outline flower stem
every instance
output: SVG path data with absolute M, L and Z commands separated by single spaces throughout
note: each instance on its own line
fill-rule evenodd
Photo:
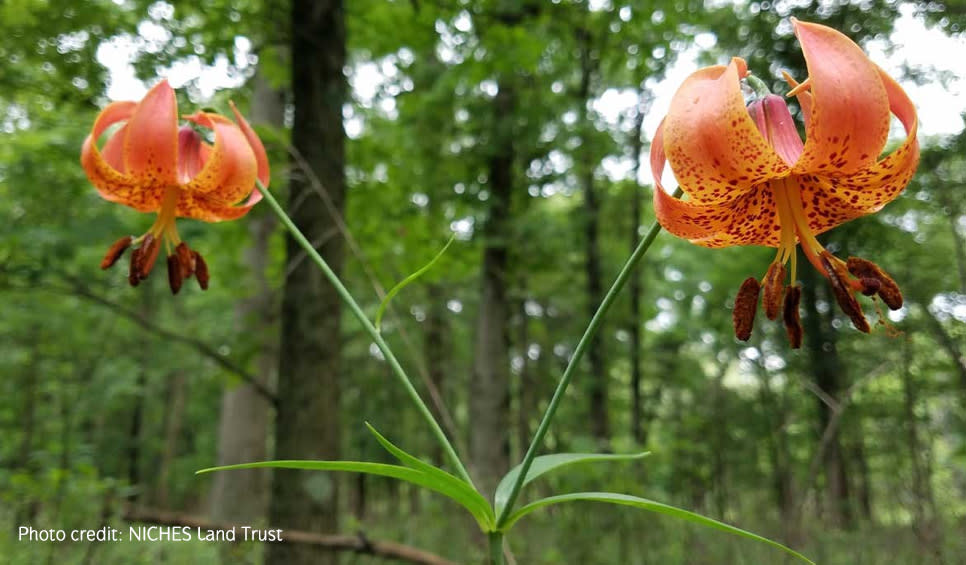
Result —
M 487 534 L 488 540 L 489 565 L 503 565 L 504 563 L 503 544 L 504 534 L 500 531 L 492 531 Z
M 322 270 L 352 314 L 357 318 L 378 348 L 391 368 L 393 373 L 430 427 L 448 458 L 463 480 L 473 486 L 472 480 L 453 446 L 427 406 L 422 400 L 404 370 L 387 344 L 338 277 L 285 212 L 275 198 L 260 181 L 256 180 L 256 187 L 294 238 L 305 250 L 311 260 Z
M 628 280 L 634 269 L 649 249 L 662 227 L 656 220 L 626 262 L 589 323 L 560 379 L 544 415 L 533 437 L 521 464 L 519 473 L 496 524 L 496 529 L 500 530 L 506 522 L 512 510 L 533 461 L 558 407 L 573 377 L 575 370 L 596 333 L 599 329 L 605 315 Z M 683 192 L 679 187 L 674 193 L 674 197 L 680 197 Z

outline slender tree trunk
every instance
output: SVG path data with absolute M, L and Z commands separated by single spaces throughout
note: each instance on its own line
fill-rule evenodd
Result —
M 958 225 L 960 214 L 958 202 L 953 202 L 949 195 L 949 194 L 942 193 L 940 202 L 947 218 L 953 245 L 954 255 L 956 262 L 959 278 L 959 292 L 966 295 L 966 244 L 959 232 Z
M 140 496 L 139 491 L 141 483 L 141 472 L 140 468 L 141 452 L 141 439 L 145 399 L 146 377 L 146 369 L 141 367 L 138 373 L 134 402 L 128 427 L 126 455 L 127 455 L 127 481 L 134 490 L 131 498 L 136 501 Z
M 597 64 L 592 60 L 590 31 L 581 26 L 576 32 L 579 49 L 580 79 L 577 97 L 581 143 L 577 158 L 579 164 L 577 174 L 585 205 L 581 208 L 585 240 L 585 275 L 587 283 L 586 292 L 588 319 L 596 312 L 603 296 L 599 236 L 599 197 L 594 182 L 595 162 L 590 134 L 593 129 L 587 107 L 590 100 L 591 85 Z M 590 414 L 590 427 L 592 435 L 603 449 L 608 445 L 610 437 L 610 427 L 608 405 L 608 376 L 602 336 L 607 333 L 599 330 L 592 339 L 587 355 L 590 365 L 589 388 Z
M 958 376 L 959 383 L 964 401 L 964 405 L 966 405 L 966 358 L 955 339 L 949 333 L 943 325 L 942 322 L 933 315 L 924 304 L 920 303 L 926 319 L 926 322 L 936 339 L 951 359 Z
M 352 488 L 350 501 L 353 517 L 360 522 L 366 518 L 367 512 L 367 475 L 363 473 L 357 473 L 352 480 Z
M 516 103 L 514 89 L 505 80 L 500 82 L 498 93 L 493 102 L 493 124 L 492 137 L 488 147 L 489 210 L 481 231 L 484 239 L 482 284 L 477 326 L 473 374 L 470 386 L 469 412 L 472 432 L 469 443 L 471 460 L 479 479 L 479 485 L 486 494 L 492 495 L 499 479 L 508 468 L 509 378 L 508 324 L 509 318 L 509 306 L 507 294 L 508 243 L 509 239 L 513 168 L 515 153 L 513 142 L 513 114 Z
M 266 210 L 255 210 L 246 223 L 252 241 L 244 253 L 253 281 L 250 296 L 239 303 L 237 310 L 241 325 L 254 340 L 257 350 L 253 362 L 256 368 L 255 375 L 259 382 L 271 391 L 274 387 L 274 376 L 277 365 L 277 336 L 272 330 L 276 313 L 276 295 L 268 279 L 269 241 L 277 223 L 274 216 Z M 222 394 L 218 446 L 218 465 L 223 465 L 263 460 L 267 458 L 267 439 L 272 408 L 265 398 L 249 382 L 229 386 Z M 266 470 L 256 469 L 215 474 L 211 498 L 211 516 L 213 520 L 225 522 L 257 522 L 265 516 L 268 504 L 269 475 Z M 260 74 L 255 74 L 251 116 L 252 125 L 280 128 L 284 125 L 284 94 L 272 89 Z M 238 559 L 236 555 L 225 555 L 233 547 L 226 545 L 223 551 L 224 560 Z
M 957 266 L 959 275 L 959 287 L 960 293 L 966 294 L 966 249 L 957 228 L 957 218 L 949 216 L 949 225 L 952 237 Z
M 519 319 L 517 339 L 522 362 L 519 373 L 519 383 L 517 397 L 517 453 L 513 459 L 517 460 L 522 459 L 531 439 L 531 419 L 535 416 L 537 399 L 536 395 L 534 371 L 529 356 L 530 334 L 530 320 L 526 310 L 526 297 L 517 302 L 517 315 Z M 519 287 L 525 296 L 526 283 L 520 282 Z
M 428 304 L 425 323 L 424 354 L 426 361 L 429 379 L 441 398 L 445 398 L 444 386 L 447 373 L 447 362 L 449 347 L 447 340 L 449 329 L 447 321 L 447 310 L 445 302 L 445 289 L 442 284 L 435 282 L 427 284 L 427 296 Z M 434 442 L 434 460 L 439 464 L 445 464 L 442 448 Z M 429 406 L 437 421 L 443 421 L 441 413 L 434 402 Z
M 855 475 L 857 479 L 856 484 L 856 498 L 858 502 L 858 508 L 862 518 L 868 522 L 873 521 L 872 486 L 872 480 L 868 463 L 868 457 L 865 448 L 864 436 L 860 426 L 854 440 L 854 447 L 851 449 L 856 470 Z
M 301 261 L 286 278 L 281 313 L 281 333 L 275 442 L 277 459 L 338 459 L 340 451 L 339 399 L 341 338 L 340 331 L 341 302 L 333 288 L 311 261 Z M 345 155 L 342 110 L 347 88 L 343 69 L 346 63 L 345 15 L 341 0 L 292 0 L 292 86 L 294 113 L 292 144 L 317 177 L 338 212 L 344 210 L 345 184 L 344 169 Z M 338 483 L 333 475 L 279 470 L 273 476 L 270 526 L 332 533 L 338 528 Z M 289 215 L 310 241 L 316 241 L 331 229 L 334 222 L 304 174 L 294 174 L 290 182 Z M 313 547 L 296 547 L 292 544 L 269 544 L 266 562 L 270 565 L 334 564 L 334 556 Z M 342 270 L 344 251 L 341 238 L 327 238 L 319 252 L 337 274 Z M 300 255 L 298 243 L 289 235 L 285 241 L 289 261 Z
M 844 369 L 837 354 L 836 337 L 830 320 L 822 316 L 818 310 L 816 288 L 826 288 L 811 269 L 802 269 L 805 320 L 803 320 L 810 363 L 810 371 L 816 385 L 834 402 L 839 402 L 842 390 L 846 387 Z M 853 518 L 850 501 L 848 477 L 838 426 L 828 443 L 824 456 L 825 484 L 828 510 L 833 524 L 845 528 L 853 527 Z M 817 398 L 818 434 L 822 435 L 832 420 L 833 409 L 821 398 Z M 830 296 L 823 296 L 829 304 L 833 303 Z
M 142 435 L 147 389 L 147 368 L 149 364 L 145 358 L 147 351 L 141 351 L 141 362 L 138 371 L 132 410 L 128 427 L 128 434 L 126 439 L 127 479 L 131 489 L 130 500 L 135 503 L 140 500 L 142 494 L 142 476 L 141 472 L 142 448 Z M 146 287 L 140 295 L 140 309 L 143 317 L 150 320 L 153 311 L 153 302 L 150 287 Z
M 31 345 L 28 364 L 22 374 L 22 380 L 19 388 L 22 392 L 21 410 L 19 415 L 21 434 L 16 458 L 13 462 L 11 471 L 22 469 L 31 474 L 37 471 L 33 458 L 33 454 L 37 432 L 37 397 L 38 369 L 40 354 L 40 343 L 37 337 L 40 328 L 31 326 L 26 333 L 30 338 Z M 34 499 L 24 504 L 17 504 L 14 525 L 31 523 L 35 520 L 39 509 L 38 502 Z
M 643 345 L 641 327 L 641 303 L 642 285 L 640 271 L 635 271 L 630 278 L 628 292 L 630 296 L 629 315 L 630 319 L 628 325 L 630 356 L 631 434 L 638 445 L 644 445 L 647 439 L 642 420 L 643 416 L 641 390 L 641 349 Z M 642 162 L 643 140 L 643 129 L 645 110 L 643 86 L 638 93 L 640 101 L 634 127 L 634 136 L 631 144 L 634 155 L 634 179 L 631 188 L 629 244 L 631 254 L 638 247 L 641 238 L 640 231 L 643 191 L 637 181 Z
M 784 541 L 795 546 L 800 542 L 801 534 L 798 510 L 795 505 L 794 478 L 793 480 L 791 454 L 789 449 L 787 428 L 788 422 L 787 404 L 784 393 L 778 394 L 771 387 L 769 373 L 763 364 L 763 359 L 759 358 L 755 366 L 759 377 L 761 404 L 766 411 L 766 421 L 771 432 L 769 436 L 769 448 L 773 475 L 772 486 L 782 525 L 782 532 Z
M 155 505 L 160 508 L 169 508 L 169 484 L 172 464 L 176 460 L 178 443 L 181 433 L 184 414 L 187 385 L 187 379 L 184 371 L 178 370 L 168 378 L 167 387 L 167 397 L 164 427 L 164 442 L 158 474 Z
M 902 345 L 902 372 L 903 406 L 906 437 L 912 475 L 912 499 L 913 529 L 921 545 L 926 549 L 934 552 L 939 550 L 937 540 L 939 533 L 935 519 L 935 505 L 928 465 L 925 460 L 925 456 L 928 451 L 924 447 L 920 438 L 918 418 L 916 414 L 916 406 L 918 399 L 916 393 L 916 386 L 910 371 L 911 359 L 910 344 L 908 338 Z
M 713 499 L 717 516 L 722 519 L 726 518 L 728 496 L 725 455 L 729 450 L 728 426 L 725 402 L 725 391 L 723 382 L 725 371 L 722 367 L 711 381 L 711 400 L 708 436 L 711 438 L 711 474 L 710 479 Z

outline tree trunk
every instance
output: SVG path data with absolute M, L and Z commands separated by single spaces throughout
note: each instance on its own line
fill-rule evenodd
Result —
M 836 338 L 831 322 L 831 313 L 827 319 L 818 310 L 816 288 L 826 288 L 813 269 L 803 269 L 803 305 L 806 316 L 803 320 L 810 363 L 810 372 L 815 383 L 828 398 L 817 398 L 818 433 L 821 438 L 832 421 L 833 409 L 825 400 L 838 403 L 845 384 L 844 369 L 837 355 Z M 836 427 L 829 440 L 823 456 L 827 508 L 833 525 L 846 528 L 854 526 L 849 496 L 848 476 L 839 432 L 840 426 Z M 823 297 L 828 304 L 834 304 L 833 298 L 826 293 Z
M 644 445 L 647 440 L 642 420 L 643 416 L 641 392 L 641 350 L 642 346 L 641 319 L 641 298 L 642 288 L 640 272 L 636 270 L 631 276 L 628 291 L 630 299 L 629 312 L 630 320 L 628 324 L 630 356 L 631 434 L 637 445 Z M 638 184 L 638 176 L 642 162 L 643 140 L 643 126 L 646 106 L 643 102 L 644 93 L 643 86 L 639 92 L 638 112 L 635 119 L 634 136 L 631 144 L 634 155 L 634 179 L 631 186 L 630 221 L 630 253 L 634 253 L 640 242 L 640 228 L 643 191 Z
M 958 225 L 960 214 L 958 206 L 949 195 L 953 193 L 940 192 L 940 203 L 948 221 L 959 278 L 959 292 L 966 295 L 966 246 L 959 232 Z
M 435 282 L 427 284 L 427 296 L 428 304 L 425 323 L 424 354 L 426 361 L 429 380 L 441 399 L 445 399 L 444 383 L 447 372 L 447 364 L 449 345 L 446 340 L 449 330 L 447 319 L 447 310 L 445 302 L 445 289 L 440 283 Z M 438 464 L 446 464 L 442 448 L 434 441 L 434 461 Z M 436 403 L 431 403 L 430 408 L 437 421 L 443 421 L 443 416 Z
M 493 124 L 492 137 L 486 151 L 490 152 L 487 161 L 490 196 L 490 207 L 482 229 L 484 239 L 482 285 L 477 324 L 473 374 L 470 386 L 469 413 L 472 432 L 469 443 L 471 460 L 483 491 L 486 495 L 492 495 L 499 479 L 508 468 L 509 378 L 508 326 L 509 308 L 507 293 L 508 241 L 510 237 L 510 204 L 512 189 L 512 169 L 514 162 L 513 131 L 513 113 L 516 103 L 514 90 L 506 81 L 501 81 L 493 105 Z
M 861 518 L 868 522 L 873 521 L 872 490 L 872 480 L 868 463 L 868 457 L 865 448 L 865 442 L 862 428 L 860 427 L 854 437 L 854 445 L 851 449 L 856 471 L 856 497 Z
M 254 278 L 251 295 L 239 304 L 237 312 L 241 325 L 254 340 L 257 351 L 253 361 L 256 379 L 268 390 L 274 389 L 274 374 L 278 363 L 275 353 L 278 347 L 277 339 L 272 330 L 276 307 L 275 294 L 268 279 L 269 241 L 277 223 L 274 216 L 266 210 L 258 210 L 249 217 L 247 225 L 251 239 L 250 245 L 245 251 L 245 262 Z M 218 465 L 224 465 L 265 460 L 267 456 L 267 438 L 272 407 L 252 384 L 240 383 L 226 389 L 222 395 L 218 444 Z M 269 474 L 266 470 L 254 469 L 215 474 L 211 498 L 211 518 L 216 521 L 256 522 L 264 517 L 268 503 Z M 251 118 L 253 124 L 281 128 L 284 124 L 284 94 L 271 88 L 261 75 L 255 74 Z
M 26 471 L 36 481 L 34 474 L 38 472 L 33 453 L 35 448 L 37 432 L 38 371 L 40 355 L 39 327 L 32 325 L 25 334 L 29 336 L 31 345 L 28 364 L 22 374 L 22 381 L 19 387 L 23 395 L 21 402 L 22 406 L 19 416 L 21 434 L 17 452 L 17 457 L 12 463 L 10 470 L 14 473 L 21 469 Z M 39 503 L 34 496 L 25 504 L 18 504 L 14 516 L 14 525 L 33 523 L 39 511 Z
M 956 341 L 949 333 L 943 325 L 941 321 L 932 314 L 924 304 L 920 303 L 926 319 L 926 322 L 936 339 L 946 352 L 951 359 L 958 375 L 959 383 L 964 401 L 963 403 L 966 407 L 966 355 L 964 355 Z
M 518 377 L 518 386 L 516 402 L 517 428 L 517 450 L 513 460 L 521 460 L 529 445 L 531 438 L 531 421 L 537 409 L 537 401 L 534 370 L 529 356 L 530 332 L 530 320 L 526 310 L 526 284 L 521 280 L 519 287 L 524 296 L 515 306 L 519 320 L 517 331 L 518 346 L 522 361 Z
M 600 258 L 599 229 L 599 196 L 594 185 L 595 162 L 589 134 L 593 129 L 587 107 L 590 100 L 591 84 L 596 67 L 591 54 L 591 34 L 585 27 L 576 29 L 580 63 L 580 81 L 577 98 L 581 144 L 577 156 L 578 165 L 577 176 L 584 198 L 584 205 L 582 209 L 585 240 L 585 273 L 587 284 L 586 293 L 588 320 L 594 315 L 601 301 L 603 294 Z M 608 405 L 608 377 L 602 337 L 607 332 L 599 331 L 592 338 L 587 355 L 590 366 L 589 387 L 589 407 L 591 433 L 601 448 L 605 450 L 610 438 L 610 429 Z
M 147 368 L 151 364 L 146 360 L 147 350 L 140 351 L 141 362 L 137 377 L 132 408 L 126 441 L 127 477 L 130 488 L 130 502 L 137 503 L 142 494 L 142 476 L 141 472 L 142 446 L 142 435 L 147 389 Z M 150 319 L 153 313 L 153 302 L 150 287 L 146 287 L 139 297 L 140 303 L 139 307 L 142 315 L 145 319 Z
M 184 415 L 187 384 L 187 379 L 184 371 L 178 370 L 168 378 L 167 387 L 167 400 L 165 404 L 164 441 L 157 481 L 155 506 L 162 509 L 169 508 L 169 484 L 172 465 L 177 456 L 178 441 L 181 435 L 182 426 Z
M 725 368 L 721 367 L 711 382 L 710 417 L 707 424 L 711 427 L 707 431 L 707 435 L 710 439 L 712 448 L 710 484 L 716 513 L 720 519 L 726 519 L 728 495 L 727 484 L 727 470 L 725 456 L 731 450 L 729 445 L 728 426 L 726 410 L 726 392 L 724 385 Z
M 311 261 L 300 261 L 285 280 L 281 312 L 281 331 L 275 459 L 338 459 L 340 451 L 339 385 L 341 343 L 340 326 L 341 302 L 333 287 Z M 342 110 L 347 88 L 343 70 L 346 63 L 344 10 L 341 0 L 292 0 L 292 87 L 294 110 L 292 144 L 320 182 L 338 212 L 344 209 L 345 186 L 344 167 L 345 155 Z M 334 533 L 338 525 L 338 483 L 331 474 L 277 470 L 273 478 L 270 526 Z M 290 182 L 289 215 L 310 241 L 317 241 L 334 226 L 323 200 L 315 195 L 307 174 L 294 174 Z M 270 544 L 266 561 L 269 565 L 334 564 L 334 555 L 312 547 L 293 547 L 289 544 Z M 319 252 L 337 274 L 341 272 L 344 252 L 341 238 L 327 238 Z M 286 251 L 289 261 L 300 255 L 300 245 L 290 236 L 286 236 Z
M 911 360 L 910 344 L 907 338 L 902 345 L 902 365 L 903 413 L 905 424 L 906 439 L 911 466 L 912 478 L 912 499 L 913 529 L 919 542 L 925 550 L 938 551 L 937 537 L 939 533 L 935 519 L 935 504 L 931 483 L 930 468 L 925 459 L 928 451 L 923 445 L 920 439 L 918 420 L 915 410 L 918 401 L 916 387 L 910 370 Z
M 769 438 L 769 448 L 773 475 L 772 484 L 775 500 L 781 520 L 783 540 L 793 546 L 798 545 L 801 539 L 800 516 L 796 507 L 791 455 L 788 443 L 788 410 L 784 391 L 779 395 L 771 388 L 770 375 L 764 364 L 764 356 L 760 356 L 755 365 L 760 383 L 761 406 L 766 410 L 766 422 L 771 432 Z

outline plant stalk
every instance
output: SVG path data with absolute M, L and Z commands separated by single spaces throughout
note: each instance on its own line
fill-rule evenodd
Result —
M 475 488 L 469 474 L 451 443 L 427 406 L 422 400 L 399 362 L 387 344 L 338 277 L 295 224 L 288 216 L 274 197 L 260 181 L 256 180 L 256 187 L 291 234 L 306 252 L 311 260 L 317 265 L 335 288 L 340 297 L 364 328 L 383 355 L 396 377 L 429 425 L 448 458 L 462 479 Z
M 504 565 L 503 541 L 504 537 L 503 532 L 497 531 L 488 532 L 488 543 L 489 565 Z
M 656 220 L 626 262 L 589 323 L 559 381 L 555 391 L 534 435 L 522 462 L 520 471 L 496 523 L 497 531 L 502 528 L 510 514 L 541 443 L 573 377 L 575 371 L 586 350 L 602 324 L 603 319 L 639 262 L 644 256 L 661 230 L 660 225 Z M 680 197 L 683 193 L 679 187 L 674 193 L 674 197 Z M 654 190 L 661 190 L 658 186 Z

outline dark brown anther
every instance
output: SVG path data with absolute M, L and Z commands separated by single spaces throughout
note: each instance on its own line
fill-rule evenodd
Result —
M 801 347 L 804 333 L 800 318 L 799 307 L 802 293 L 800 287 L 796 285 L 791 285 L 785 288 L 783 310 L 783 321 L 790 344 L 792 349 L 797 349 Z
M 177 245 L 175 249 L 181 270 L 181 278 L 184 279 L 189 278 L 195 273 L 195 261 L 193 253 L 186 243 L 182 242 Z
M 195 275 L 202 290 L 208 290 L 209 276 L 208 268 L 203 258 L 197 251 L 192 251 L 195 268 Z
M 153 268 L 160 250 L 161 241 L 150 234 L 147 234 L 141 247 L 142 253 L 142 257 L 140 265 L 140 277 L 142 280 L 147 278 Z
M 141 266 L 143 254 L 143 247 L 132 249 L 130 264 L 129 274 L 128 278 L 130 285 L 136 287 L 141 280 Z
M 766 317 L 770 320 L 776 320 L 781 310 L 786 272 L 784 265 L 779 262 L 775 261 L 770 266 L 763 280 L 763 300 L 762 302 Z
M 182 285 L 182 268 L 177 254 L 172 254 L 167 257 L 168 281 L 173 295 L 176 295 L 179 291 Z
M 843 267 L 836 263 L 834 267 L 828 256 L 822 255 L 821 260 L 837 302 L 842 310 L 851 320 L 856 329 L 865 333 L 869 333 L 871 329 L 857 301 L 853 295 L 847 281 L 848 275 Z
M 761 287 L 757 279 L 753 277 L 749 277 L 742 284 L 736 297 L 733 312 L 733 324 L 736 338 L 743 341 L 747 341 L 750 337 L 752 330 Z
M 870 261 L 856 257 L 849 257 L 847 264 L 848 271 L 860 279 L 868 278 L 877 280 L 880 284 L 877 293 L 891 310 L 897 310 L 901 308 L 903 304 L 903 296 L 898 286 L 892 278 L 876 264 Z
M 864 277 L 859 279 L 859 281 L 862 286 L 862 294 L 866 296 L 872 296 L 878 293 L 881 287 L 881 284 L 879 280 L 872 278 Z
M 100 265 L 100 269 L 106 269 L 114 265 L 124 252 L 131 244 L 133 240 L 133 236 L 126 236 L 121 238 L 112 244 L 105 255 Z

